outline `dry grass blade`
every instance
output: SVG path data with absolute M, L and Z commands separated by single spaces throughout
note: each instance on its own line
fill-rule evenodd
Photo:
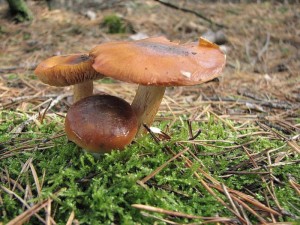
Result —
M 194 172 L 194 174 L 198 179 L 203 186 L 204 186 L 206 190 L 216 198 L 216 200 L 224 206 L 238 218 L 242 224 L 246 224 L 247 223 L 245 219 L 241 217 L 239 213 L 238 213 L 233 209 L 224 201 L 218 196 L 217 195 L 209 186 L 201 177 L 198 173 Z
M 256 131 L 258 132 L 254 132 L 238 135 L 236 136 L 239 138 L 244 138 L 248 136 L 260 135 L 264 135 L 264 136 L 273 134 L 271 132 L 263 131 Z
M 235 215 L 243 224 L 247 224 L 247 218 L 242 218 L 240 213 L 236 207 L 233 209 L 219 197 L 216 194 L 210 187 L 210 186 L 216 189 L 222 193 L 226 195 L 225 191 L 230 196 L 232 200 L 236 201 L 248 211 L 256 217 L 263 223 L 267 221 L 261 216 L 253 209 L 248 205 L 240 199 L 240 198 L 263 211 L 270 213 L 270 214 L 280 216 L 281 214 L 274 210 L 268 207 L 251 197 L 241 192 L 225 188 L 227 189 L 222 188 L 222 184 L 210 176 L 210 175 L 200 168 L 198 168 L 199 172 L 206 178 L 212 182 L 212 184 L 207 184 L 196 171 L 194 174 L 198 179 L 202 185 L 206 188 L 208 192 L 212 194 L 216 199 L 219 202 L 223 205 Z M 179 155 L 186 161 L 186 166 L 192 168 L 193 162 L 183 155 Z M 242 146 L 243 148 L 256 168 L 258 166 L 250 154 L 244 146 Z M 153 138 L 159 143 L 159 139 L 157 140 L 154 138 L 158 138 L 152 133 Z M 169 148 L 169 152 L 176 156 L 174 152 Z M 182 145 L 180 142 L 176 144 Z M 232 196 L 229 194 L 233 194 Z M 153 175 L 150 176 L 153 177 Z
M 239 175 L 244 174 L 252 174 L 267 175 L 271 173 L 272 172 L 260 172 L 256 171 L 258 172 L 250 171 L 225 171 L 224 174 L 241 174 Z
M 300 147 L 296 142 L 295 140 L 288 140 L 287 142 L 289 146 L 293 149 L 299 154 L 300 154 Z
M 147 213 L 142 211 L 141 214 L 146 217 L 150 217 L 160 221 L 164 222 L 168 224 L 177 225 L 195 225 L 208 224 L 206 223 L 212 224 L 216 224 L 220 225 L 220 223 L 227 224 L 236 224 L 234 223 L 237 221 L 233 220 L 228 221 L 225 217 L 225 220 L 220 217 L 216 217 L 216 219 L 213 219 L 205 221 L 198 222 L 186 223 L 178 223 L 168 219 L 161 218 L 157 216 Z
M 48 145 L 44 147 L 36 147 L 38 146 L 33 147 L 33 146 L 23 149 L 22 148 L 22 147 L 17 148 L 7 152 L 6 153 L 2 155 L 0 153 L 0 160 L 2 160 L 23 152 L 30 151 L 39 150 L 43 150 L 50 149 L 54 147 L 54 145 Z
M 150 217 L 160 221 L 164 222 L 168 224 L 177 225 L 183 225 L 180 223 L 178 223 L 167 219 L 161 218 L 157 216 L 147 213 L 142 211 L 141 214 L 146 217 Z
M 286 162 L 272 163 L 274 164 L 268 165 L 265 167 L 270 168 L 281 166 L 296 164 L 299 164 L 300 163 L 300 159 L 298 160 L 294 160 Z M 261 169 L 263 167 L 257 167 L 259 168 L 255 168 L 257 169 Z
M 239 191 L 238 191 L 231 189 L 228 188 L 228 192 L 235 195 L 233 195 L 231 196 L 235 199 L 240 199 L 240 198 L 249 203 L 255 206 L 261 210 L 271 213 L 278 216 L 280 216 L 282 215 L 278 212 L 268 207 L 256 200 L 252 197 Z M 223 192 L 223 188 L 218 185 L 211 185 L 211 186 L 220 191 Z
M 41 186 L 38 178 L 37 173 L 31 161 L 29 164 L 29 165 L 34 179 L 36 187 L 37 192 L 39 197 L 41 196 Z
M 224 206 L 236 216 L 242 223 L 246 223 L 246 222 L 239 214 L 234 211 L 236 210 L 231 209 L 227 203 L 226 203 L 218 196 L 216 194 L 202 178 L 197 172 L 195 172 L 193 173 L 200 182 L 207 190 L 207 191 L 215 197 L 219 203 L 220 203 Z M 219 184 L 219 182 L 203 170 L 200 168 L 197 169 L 207 178 L 212 182 L 216 184 Z M 181 154 L 179 155 L 185 162 L 187 167 L 192 168 L 193 163 L 188 158 Z M 156 142 L 157 143 L 161 142 L 160 141 L 160 139 L 156 137 L 146 125 L 143 126 L 146 128 L 146 129 L 151 135 Z M 167 151 L 169 152 L 174 156 L 178 155 L 171 149 L 167 147 Z M 143 186 L 144 184 L 145 183 L 139 182 L 138 183 Z M 180 142 L 179 145 L 183 147 Z
M 289 181 L 290 185 L 294 188 L 298 195 L 300 196 L 300 185 L 294 181 L 295 180 L 291 177 L 289 177 Z
M 230 207 L 229 206 L 229 205 L 218 196 L 217 195 L 209 186 L 199 174 L 195 171 L 193 174 L 200 182 L 210 194 L 212 194 L 216 199 L 216 200 L 224 206 L 236 216 L 241 222 L 245 224 L 246 222 L 237 212 Z M 214 184 L 216 184 L 220 185 L 220 182 L 219 182 L 202 169 L 199 167 L 198 166 L 198 171 L 202 173 L 201 174 Z M 192 162 L 192 161 L 183 155 L 181 155 L 185 162 L 187 167 L 192 168 L 193 163 Z M 174 156 L 176 154 L 171 150 L 170 149 L 170 154 L 171 152 Z M 177 144 L 181 145 L 180 143 Z
M 236 132 L 236 128 L 227 121 L 221 117 L 219 116 L 215 113 L 211 111 L 209 111 L 207 112 L 213 115 L 218 119 L 225 124 L 235 132 Z
M 10 190 L 3 186 L 0 186 L 5 192 L 16 197 L 23 205 L 25 205 L 28 210 L 25 212 L 31 212 L 31 208 L 28 204 L 28 203 L 24 201 L 21 197 L 14 192 Z M 45 223 L 45 220 L 41 217 L 34 211 L 33 211 L 31 215 L 30 213 L 30 217 L 32 214 L 36 214 L 34 215 L 43 223 Z M 41 207 L 42 209 L 46 204 L 47 202 Z M 16 218 L 12 220 L 13 222 L 17 218 L 19 217 L 16 217 Z M 16 222 L 17 221 L 19 220 L 16 220 Z M 39 209 L 40 211 L 40 208 Z
M 224 151 L 217 153 L 219 152 L 209 153 L 200 153 L 198 154 L 205 155 L 210 155 L 214 154 L 215 155 L 222 154 L 227 151 L 231 151 L 230 150 L 239 148 L 243 146 L 251 144 L 252 143 L 256 141 L 254 140 L 238 145 L 225 146 L 221 146 L 212 144 L 207 144 L 210 142 L 215 143 L 228 143 L 233 144 L 233 142 L 224 140 L 223 141 L 221 140 L 188 140 L 186 141 L 179 141 L 176 143 L 189 143 L 195 145 L 207 146 L 216 148 L 220 148 L 224 150 Z
M 289 138 L 288 138 L 277 131 L 276 131 L 267 125 L 262 123 L 258 123 L 262 128 L 271 132 L 272 132 L 278 137 L 286 141 L 289 146 L 295 151 L 299 154 L 300 152 L 300 147 L 295 140 L 289 140 Z
M 251 197 L 241 192 L 226 188 L 226 191 L 228 190 L 229 193 L 233 193 L 237 195 L 239 197 L 233 196 L 231 196 L 234 200 L 238 202 L 242 205 L 250 212 L 254 215 L 262 222 L 266 222 L 263 218 L 247 205 L 238 198 L 240 197 L 251 204 L 267 212 L 271 213 L 275 215 L 281 215 L 281 214 L 274 210 L 268 207 Z M 232 212 L 241 220 L 246 223 L 247 222 L 243 219 L 242 219 L 239 213 L 236 213 L 236 211 L 232 209 L 221 199 L 217 196 L 209 186 L 211 186 L 215 188 L 221 192 L 225 194 L 224 192 L 225 192 L 222 188 L 219 182 L 214 182 L 215 180 L 216 179 L 211 180 L 211 176 L 207 173 L 203 173 L 204 176 L 210 180 L 215 184 L 211 184 L 209 185 L 195 172 L 194 171 L 194 175 L 199 179 L 202 184 L 219 202 L 225 206 Z M 192 163 L 189 159 L 187 162 L 187 166 L 191 167 Z
M 15 180 L 4 175 L 1 175 L 1 179 L 2 179 L 12 184 L 14 188 L 12 189 L 15 189 L 15 186 L 19 191 L 23 192 L 25 191 L 23 187 L 18 183 L 19 182 Z
M 52 221 L 51 223 L 51 204 L 52 200 L 49 198 L 48 197 L 47 206 L 45 210 L 46 214 L 46 220 L 45 218 L 46 222 L 46 225 L 51 225 Z
M 234 196 L 232 196 L 233 199 L 241 205 L 248 211 L 253 215 L 258 218 L 261 223 L 264 224 L 267 222 L 267 221 L 254 210 L 241 200 L 238 198 Z
M 222 183 L 222 187 L 226 196 L 228 199 L 230 204 L 235 212 L 240 216 L 241 216 L 241 215 L 236 206 L 230 195 L 230 194 L 227 190 L 226 186 L 223 184 Z
M 0 109 L 4 109 L 13 106 L 15 104 L 19 104 L 23 102 L 24 101 L 29 101 L 39 99 L 52 98 L 58 96 L 55 94 L 50 94 L 42 96 L 38 93 L 34 95 L 21 96 L 13 98 L 12 97 L 4 98 L 4 102 L 6 100 L 9 102 L 2 104 L 0 102 Z M 36 108 L 34 106 L 34 108 L 32 110 Z
M 33 159 L 32 157 L 30 158 L 26 161 L 22 167 L 22 168 L 16 180 L 16 185 L 17 183 L 19 180 L 21 176 L 21 174 L 27 171 L 29 167 L 29 165 L 32 161 Z M 16 186 L 15 184 L 12 189 L 12 191 L 14 191 L 16 187 Z
M 232 221 L 232 219 L 224 217 L 204 217 L 187 214 L 179 212 L 168 210 L 167 210 L 160 208 L 147 205 L 137 204 L 132 204 L 131 206 L 138 209 L 149 211 L 153 212 L 160 213 L 172 216 L 185 218 L 190 219 L 198 219 L 209 220 L 226 221 Z
M 24 223 L 28 221 L 28 220 L 32 215 L 37 213 L 40 210 L 49 204 L 48 201 L 49 200 L 44 200 L 43 202 L 39 203 L 28 209 L 18 216 L 16 217 L 12 220 L 7 223 L 7 225 L 19 225 Z M 45 225 L 45 221 L 41 221 L 44 223 Z
M 66 225 L 72 225 L 72 223 L 75 217 L 75 213 L 76 212 L 72 211 L 67 221 Z
M 3 216 L 7 216 L 7 213 L 5 209 L 3 208 L 1 212 Z M 4 205 L 3 200 L 1 196 L 1 192 L 0 194 L 0 205 Z M 0 224 L 1 224 L 1 223 L 0 222 Z
M 147 176 L 143 178 L 143 179 L 139 181 L 139 184 L 143 184 L 145 183 L 157 174 L 171 162 L 178 158 L 179 157 L 187 151 L 188 151 L 189 148 L 185 148 L 185 149 L 174 156 L 167 161 Z
M 18 144 L 22 146 L 20 146 L 7 150 L 2 153 L 0 153 L 0 160 L 13 156 L 13 155 L 27 151 L 44 150 L 52 148 L 55 145 L 50 144 L 54 139 L 59 138 L 65 136 L 65 135 L 64 131 L 63 133 L 59 133 L 55 135 L 45 139 L 45 138 L 29 140 L 25 140 L 23 143 L 21 142 Z M 35 141 L 33 142 L 39 142 L 38 144 L 32 143 L 31 142 Z
M 40 112 L 37 113 L 30 117 L 25 121 L 23 122 L 12 130 L 13 135 L 11 136 L 15 137 L 28 125 L 35 120 L 41 115 L 43 115 L 47 112 L 46 111 L 50 109 L 60 102 L 63 99 L 71 95 L 69 94 L 62 94 L 58 96 L 57 97 L 57 98 L 53 100 L 49 106 L 45 109 L 44 109 Z
M 297 225 L 293 222 L 276 222 L 274 223 L 264 223 L 264 225 Z

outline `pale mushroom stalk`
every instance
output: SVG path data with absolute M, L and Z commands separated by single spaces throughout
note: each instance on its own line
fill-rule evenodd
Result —
M 88 80 L 88 81 L 81 83 L 75 84 L 73 88 L 73 101 L 74 103 L 86 97 L 93 95 L 93 82 L 92 80 Z
M 138 131 L 137 136 L 141 136 L 145 131 L 144 127 L 143 129 L 143 124 L 150 126 L 154 120 L 155 117 L 157 113 L 165 92 L 166 87 L 162 86 L 147 86 L 139 85 L 134 99 L 131 105 L 137 117 L 138 121 Z

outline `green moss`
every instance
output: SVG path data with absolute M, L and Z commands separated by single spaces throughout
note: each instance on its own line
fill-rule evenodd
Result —
M 52 198 L 52 212 L 55 212 L 54 219 L 59 224 L 65 223 L 69 217 L 71 212 L 75 211 L 75 218 L 82 224 L 112 224 L 153 224 L 155 220 L 149 217 L 144 217 L 138 209 L 133 208 L 131 204 L 143 204 L 186 213 L 204 216 L 212 216 L 216 215 L 232 217 L 234 216 L 210 194 L 194 176 L 194 173 L 202 163 L 206 166 L 206 170 L 214 177 L 229 187 L 243 191 L 247 189 L 256 190 L 257 198 L 264 203 L 264 196 L 262 190 L 265 188 L 260 176 L 255 174 L 247 175 L 234 175 L 227 177 L 222 177 L 224 172 L 248 160 L 241 147 L 229 151 L 225 148 L 237 144 L 246 143 L 250 137 L 241 140 L 237 137 L 237 133 L 231 130 L 228 126 L 212 117 L 206 122 L 193 123 L 192 127 L 195 132 L 201 128 L 202 132 L 195 140 L 219 140 L 208 145 L 200 144 L 196 146 L 195 154 L 201 159 L 201 163 L 196 161 L 192 168 L 187 168 L 184 162 L 176 160 L 169 164 L 155 176 L 147 182 L 147 189 L 136 183 L 142 179 L 171 158 L 164 147 L 169 148 L 178 153 L 185 147 L 193 148 L 190 143 L 183 143 L 183 147 L 179 146 L 175 140 L 187 140 L 189 136 L 187 124 L 182 117 L 170 128 L 171 141 L 164 141 L 158 146 L 149 135 L 128 146 L 124 151 L 114 151 L 110 154 L 106 154 L 97 159 L 83 151 L 64 136 L 58 138 L 54 138 L 63 128 L 63 120 L 59 117 L 46 120 L 40 127 L 35 124 L 28 125 L 27 132 L 11 141 L 9 131 L 27 118 L 23 115 L 11 112 L 2 112 L 2 122 L 0 126 L 0 143 L 9 150 L 15 149 L 22 146 L 25 140 L 32 147 L 27 151 L 21 152 L 0 161 L 0 167 L 9 173 L 10 178 L 16 180 L 23 187 L 30 185 L 33 197 L 30 201 L 33 205 L 42 199 Z M 288 184 L 288 174 L 299 180 L 299 165 L 289 165 L 282 167 L 273 168 L 274 175 L 286 185 L 276 184 L 275 192 L 280 203 L 285 209 L 296 215 L 300 206 L 294 190 Z M 0 221 L 7 222 L 18 215 L 23 211 L 22 204 L 0 188 L 0 193 L 3 203 L 0 207 Z M 253 137 L 254 142 L 249 147 L 255 154 L 269 148 L 276 148 L 283 145 L 282 141 L 267 139 L 263 137 Z M 44 179 L 40 198 L 37 193 L 37 188 L 30 168 L 21 172 L 24 165 L 30 158 L 41 183 L 44 176 Z M 188 223 L 192 220 L 176 218 L 170 218 L 179 223 Z M 16 188 L 15 192 L 24 199 L 24 193 Z M 29 224 L 40 224 L 33 216 Z M 154 124 L 163 129 L 168 123 Z M 242 168 L 239 170 L 248 170 L 252 168 L 250 163 L 246 168 Z M 5 181 L 1 185 L 10 188 L 10 184 Z M 38 148 L 47 146 L 53 147 L 43 150 Z M 289 156 L 289 160 L 295 160 L 297 156 Z M 153 214 L 161 218 L 165 217 L 160 214 Z M 216 192 L 221 198 L 226 199 L 223 195 Z M 249 131 L 243 131 L 244 134 L 252 131 L 250 126 Z M 285 221 L 293 218 L 280 218 Z M 252 218 L 255 224 L 256 219 Z M 274 205 L 274 201 L 269 204 Z
M 110 15 L 105 16 L 102 22 L 101 26 L 106 28 L 108 33 L 112 34 L 123 33 L 131 33 L 133 32 L 133 28 L 132 25 L 125 21 L 120 17 L 114 14 Z
M 29 8 L 27 7 L 26 3 L 22 0 L 7 0 L 7 2 L 8 2 L 11 14 L 14 16 L 14 20 L 18 22 L 22 22 L 26 21 L 31 20 L 33 19 L 33 15 Z

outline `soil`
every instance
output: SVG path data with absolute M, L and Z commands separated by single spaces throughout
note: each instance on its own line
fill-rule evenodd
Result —
M 6 78 L 12 73 L 17 74 L 36 88 L 42 86 L 39 81 L 30 79 L 34 76 L 32 71 L 41 60 L 54 55 L 82 52 L 87 52 L 96 45 L 107 41 L 131 39 L 133 33 L 115 34 L 107 34 L 101 24 L 105 16 L 113 14 L 119 15 L 127 25 L 131 26 L 134 33 L 150 36 L 165 36 L 171 40 L 177 40 L 183 42 L 196 41 L 202 35 L 210 31 L 214 34 L 221 31 L 225 37 L 225 43 L 223 47 L 227 55 L 227 65 L 221 77 L 218 86 L 203 85 L 201 91 L 215 92 L 212 95 L 225 96 L 239 96 L 246 91 L 259 99 L 284 101 L 289 104 L 299 104 L 300 99 L 299 72 L 299 46 L 300 42 L 299 27 L 299 17 L 300 7 L 296 4 L 285 4 L 279 3 L 273 4 L 266 2 L 259 4 L 254 3 L 250 4 L 206 3 L 199 4 L 195 1 L 185 1 L 181 3 L 173 3 L 175 8 L 162 4 L 158 1 L 112 1 L 110 5 L 103 3 L 99 5 L 88 4 L 76 10 L 57 9 L 49 11 L 44 2 L 36 1 L 28 1 L 28 5 L 35 15 L 35 19 L 31 22 L 19 24 L 14 23 L 7 13 L 7 8 L 6 4 L 1 4 L 0 33 L 0 61 L 1 83 L 2 89 L 11 85 Z M 27 86 L 14 84 L 11 90 L 1 97 L 9 97 L 15 96 Z M 88 11 L 92 11 L 95 15 L 93 21 L 86 16 Z M 211 21 L 211 23 L 200 17 L 197 13 Z M 183 90 L 190 90 L 189 86 Z

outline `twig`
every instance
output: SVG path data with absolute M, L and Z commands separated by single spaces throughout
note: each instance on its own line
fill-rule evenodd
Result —
M 10 67 L 0 68 L 0 73 L 8 73 L 15 70 L 20 69 L 20 67 L 14 66 Z
M 174 9 L 181 10 L 181 11 L 193 14 L 202 19 L 206 21 L 212 25 L 215 25 L 221 28 L 226 28 L 228 27 L 222 24 L 217 23 L 208 18 L 202 14 L 198 12 L 191 9 L 180 7 L 182 6 L 175 5 L 165 0 L 153 0 L 156 1 L 164 5 Z
M 199 130 L 195 133 L 197 134 L 193 134 L 191 120 L 187 120 L 188 129 L 189 133 L 189 139 L 187 140 L 192 140 L 196 139 L 201 133 L 202 131 L 201 129 L 197 129 Z M 194 147 L 195 150 L 195 145 L 193 145 Z
M 252 91 L 242 89 L 238 89 L 237 92 L 238 94 L 252 99 L 255 100 L 259 101 L 263 101 L 263 99 L 251 92 Z
M 208 98 L 208 97 L 203 96 L 203 99 L 206 101 L 212 101 L 223 102 L 221 101 L 228 102 L 234 102 L 243 104 L 250 103 L 260 105 L 271 108 L 286 109 L 300 108 L 298 107 L 300 106 L 296 104 L 292 105 L 288 103 L 284 102 L 274 101 L 259 101 L 255 100 L 249 101 L 251 100 L 236 99 L 224 97 L 214 96 Z
M 51 100 L 44 110 L 43 109 L 43 113 L 40 115 L 39 119 L 40 123 L 42 123 L 45 117 L 46 113 L 49 109 L 50 105 L 51 107 L 52 100 Z
M 291 131 L 277 124 L 270 122 L 272 121 L 267 120 L 265 121 L 260 122 L 270 127 L 271 128 L 273 128 L 277 130 L 282 132 L 287 135 L 291 135 L 292 133 Z
M 58 96 L 55 94 L 50 94 L 42 96 L 41 96 L 37 94 L 32 96 L 31 95 L 21 96 L 13 98 L 10 97 L 6 98 L 8 97 L 4 97 L 0 100 L 8 101 L 10 101 L 4 104 L 0 104 L 0 108 L 2 109 L 17 103 L 20 103 L 26 100 L 28 101 L 36 99 L 47 98 L 52 98 Z
M 32 63 L 28 65 L 24 65 L 16 66 L 6 67 L 0 68 L 0 73 L 8 73 L 19 69 L 34 70 L 34 67 L 35 69 L 37 65 L 36 63 Z

